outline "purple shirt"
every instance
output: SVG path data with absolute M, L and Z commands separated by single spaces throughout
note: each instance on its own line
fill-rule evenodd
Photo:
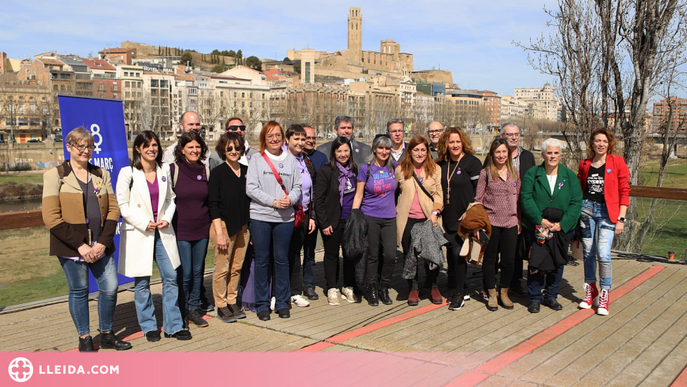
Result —
M 351 212 L 355 194 L 355 188 L 356 186 L 355 181 L 355 177 L 350 177 L 352 178 L 347 181 L 347 185 L 344 191 L 343 198 L 343 202 L 342 206 L 340 219 L 344 220 L 347 219 Z
M 178 175 L 174 190 L 176 197 L 176 213 L 173 222 L 174 229 L 176 234 L 177 240 L 184 241 L 195 241 L 208 238 L 211 221 L 208 203 L 208 199 L 209 191 L 205 165 L 201 164 L 197 165 L 193 165 L 181 160 L 169 168 L 174 169 L 174 175 Z
M 395 192 L 397 186 L 394 173 L 395 165 L 390 168 L 378 166 L 372 162 L 370 175 L 365 187 L 361 210 L 366 216 L 389 219 L 396 217 L 395 199 Z M 363 164 L 359 169 L 357 180 L 365 183 L 368 168 L 368 164 Z
M 148 189 L 150 194 L 152 211 L 153 211 L 154 222 L 157 222 L 158 209 L 159 199 L 159 189 L 158 182 L 156 177 L 152 184 L 146 180 L 148 185 Z
M 303 157 L 303 153 L 301 153 L 297 156 L 294 156 L 297 162 L 297 165 L 301 175 L 302 189 L 302 193 L 300 198 L 297 204 L 302 205 L 305 212 L 308 210 L 311 199 L 312 188 L 313 186 L 311 176 L 305 161 Z

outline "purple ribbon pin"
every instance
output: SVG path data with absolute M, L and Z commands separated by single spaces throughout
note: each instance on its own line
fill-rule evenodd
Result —
M 251 155 L 246 155 L 247 160 L 250 160 L 251 159 Z
M 164 176 L 161 177 L 162 182 L 166 182 L 166 177 Z
M 357 153 L 359 153 L 359 149 L 356 148 L 355 151 Z
M 558 184 L 558 188 L 559 190 L 564 186 L 564 182 L 562 182 Z
M 606 172 L 610 174 L 612 171 L 611 167 L 610 169 L 609 167 Z
M 283 163 L 280 163 L 278 164 L 280 168 L 283 168 L 284 167 Z
M 200 181 L 201 181 L 203 177 L 201 176 L 203 175 L 197 175 L 197 180 Z
M 458 175 L 459 175 L 463 172 L 459 169 L 458 170 L 456 173 Z

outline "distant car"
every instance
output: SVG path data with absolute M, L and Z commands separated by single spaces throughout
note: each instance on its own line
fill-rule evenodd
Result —
M 28 143 L 42 143 L 42 141 L 37 139 L 31 139 L 26 142 Z

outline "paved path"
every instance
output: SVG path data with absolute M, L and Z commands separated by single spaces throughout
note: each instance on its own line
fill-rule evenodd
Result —
M 407 286 L 401 278 L 399 263 L 392 292 L 393 306 L 370 307 L 365 303 L 329 306 L 319 287 L 320 299 L 307 308 L 292 308 L 291 319 L 279 319 L 274 313 L 270 321 L 262 322 L 252 313 L 239 323 L 225 324 L 208 315 L 209 327 L 200 329 L 192 325 L 193 340 L 185 342 L 164 338 L 156 343 L 148 343 L 142 336 L 137 325 L 132 291 L 120 291 L 115 321 L 115 332 L 133 343 L 132 351 L 315 352 L 369 352 L 384 355 L 373 366 L 381 372 L 393 372 L 394 377 L 382 379 L 388 385 L 523 386 L 583 386 L 600 385 L 623 386 L 654 386 L 685 385 L 687 374 L 678 377 L 687 365 L 687 265 L 658 265 L 630 260 L 615 260 L 611 310 L 609 317 L 596 316 L 591 310 L 577 310 L 577 304 L 582 294 L 583 266 L 567 266 L 559 300 L 565 308 L 557 313 L 543 306 L 540 314 L 527 313 L 527 299 L 514 298 L 516 305 L 513 311 L 488 312 L 483 299 L 476 293 L 461 311 L 450 312 L 445 305 L 436 306 L 424 298 L 416 308 L 406 305 Z M 74 351 L 77 339 L 66 301 L 62 301 L 0 312 L 0 351 Z M 471 268 L 467 281 L 473 290 L 481 287 L 480 274 Z M 97 303 L 91 301 L 91 326 L 94 332 L 97 326 Z M 324 284 L 321 256 L 319 252 L 316 283 Z M 160 309 L 160 284 L 153 286 L 156 306 Z M 441 287 L 443 294 L 450 295 L 453 291 Z M 367 365 L 358 364 L 356 369 L 364 370 Z M 208 286 L 212 276 L 206 275 L 205 281 Z M 443 273 L 439 283 L 446 283 Z

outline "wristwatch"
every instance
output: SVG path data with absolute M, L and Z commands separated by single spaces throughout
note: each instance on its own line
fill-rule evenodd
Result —
M 625 217 L 621 216 L 619 216 L 617 220 L 622 223 L 625 223 L 626 219 Z
M 432 213 L 433 214 L 436 216 L 440 216 L 441 212 L 438 210 L 433 210 Z

